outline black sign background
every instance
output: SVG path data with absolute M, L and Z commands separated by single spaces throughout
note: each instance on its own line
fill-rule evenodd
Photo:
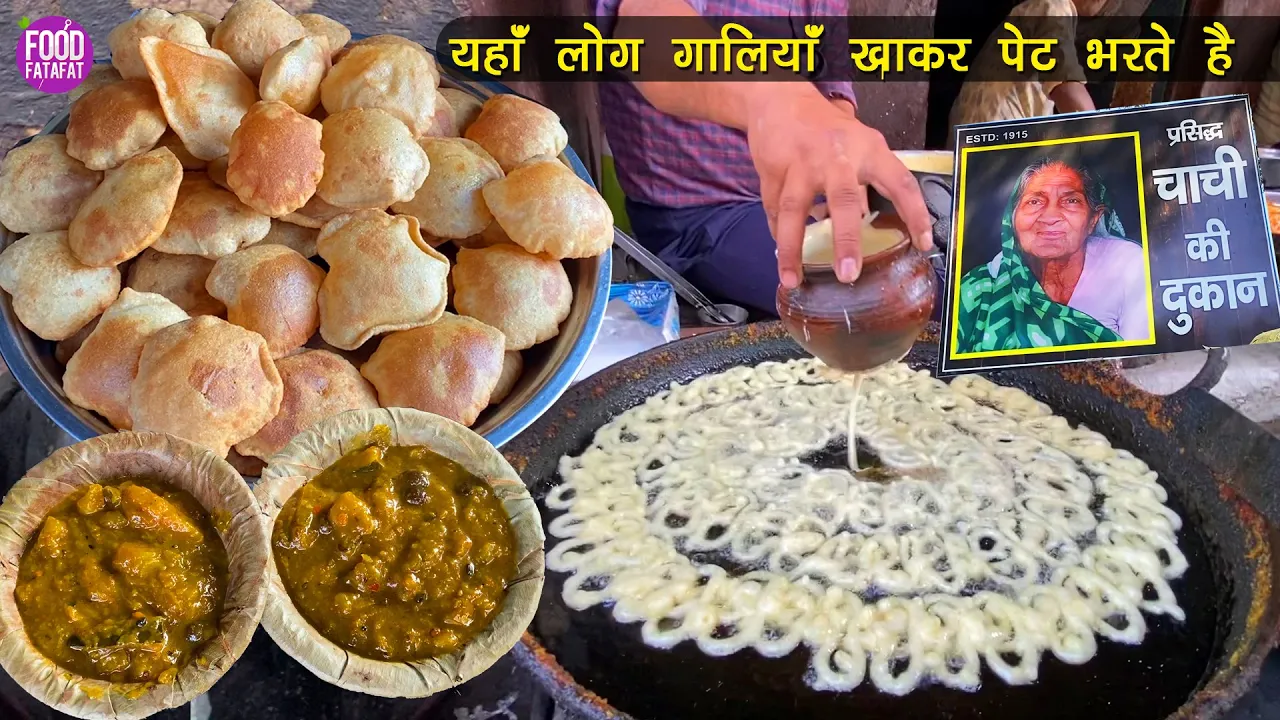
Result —
M 956 166 L 952 248 L 957 246 L 960 177 L 964 149 L 1052 139 L 1139 132 L 1156 342 L 1151 345 L 963 359 L 951 359 L 954 303 L 958 290 L 957 257 L 949 258 L 938 373 L 951 374 L 988 368 L 1044 364 L 1185 351 L 1247 344 L 1259 333 L 1280 327 L 1280 300 L 1277 293 L 1276 259 L 1259 175 L 1256 147 L 1247 96 L 1228 96 L 1118 109 L 1083 115 L 977 124 L 956 127 Z M 1163 307 L 1161 280 L 1265 272 L 1266 307 L 1258 299 L 1233 311 L 1226 305 L 1208 312 L 1190 308 L 1193 324 L 1186 336 L 1173 332 L 1167 324 L 1179 314 Z M 1154 170 L 1213 164 L 1217 147 L 1231 144 L 1246 163 L 1244 185 L 1233 200 L 1202 194 L 1198 204 L 1162 200 L 1151 175 Z M 991 213 L 980 205 L 980 190 L 966 189 L 965 235 L 959 264 L 966 268 L 975 265 L 972 253 L 994 254 L 988 247 L 968 239 L 990 233 Z M 1187 257 L 1185 234 L 1204 232 L 1208 219 L 1219 218 L 1229 232 L 1230 260 L 1197 261 Z M 1170 146 L 1167 129 L 1178 125 L 1188 118 L 1202 124 L 1223 122 L 1223 139 L 1183 141 Z M 1109 178 L 1123 173 L 1134 157 L 1108 159 L 1099 174 Z M 1124 217 L 1126 234 L 1136 241 L 1142 234 Z M 1007 174 L 1014 179 L 1026 165 L 1010 163 Z M 979 135 L 996 136 L 997 140 L 975 141 Z M 970 153 L 968 163 L 986 153 Z

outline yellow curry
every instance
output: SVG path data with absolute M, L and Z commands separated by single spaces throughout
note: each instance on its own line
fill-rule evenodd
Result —
M 366 441 L 301 487 L 285 504 L 274 526 L 273 541 L 277 566 L 291 598 L 305 619 L 326 638 L 359 655 L 386 661 L 408 661 L 443 655 L 457 650 L 488 626 L 499 610 L 515 571 L 514 537 L 506 512 L 488 484 L 455 462 L 421 446 L 391 446 L 389 428 L 378 425 Z
M 171 682 L 197 649 L 216 634 L 228 578 L 226 552 L 208 516 L 192 495 L 149 478 L 129 477 L 83 487 L 55 507 L 45 519 L 20 561 L 15 596 L 27 635 L 39 651 L 64 668 L 87 677 L 116 682 Z

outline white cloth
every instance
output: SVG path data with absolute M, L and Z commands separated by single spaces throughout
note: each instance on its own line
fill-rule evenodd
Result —
M 1144 256 L 1140 245 L 1119 238 L 1092 236 L 1086 241 L 1084 268 L 1067 305 L 1088 315 L 1126 340 L 1149 340 L 1151 329 Z M 993 278 L 998 274 L 1003 253 L 999 252 L 987 266 Z

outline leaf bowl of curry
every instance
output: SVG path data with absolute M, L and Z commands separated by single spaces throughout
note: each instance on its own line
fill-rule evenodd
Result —
M 97 437 L 60 450 L 30 470 L 0 503 L 0 666 L 34 697 L 62 712 L 82 718 L 134 719 L 184 704 L 209 689 L 245 650 L 260 620 L 267 594 L 263 580 L 268 563 L 269 533 L 248 486 L 227 462 L 200 446 L 160 433 L 125 432 Z
M 424 697 L 455 686 L 483 672 L 513 647 L 533 619 L 544 580 L 543 527 L 535 504 L 517 473 L 491 444 L 461 424 L 423 411 L 394 408 L 346 412 L 315 424 L 270 459 L 254 494 L 272 530 L 272 556 L 267 575 L 267 603 L 261 623 L 277 644 L 320 678 L 345 689 L 385 697 Z

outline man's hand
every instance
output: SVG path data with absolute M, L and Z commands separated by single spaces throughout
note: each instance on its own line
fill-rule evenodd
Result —
M 778 248 L 780 278 L 784 287 L 795 288 L 802 281 L 802 246 L 805 224 L 817 195 L 824 194 L 833 224 L 835 268 L 841 282 L 853 282 L 861 272 L 860 232 L 867 205 L 865 186 L 870 185 L 893 203 L 907 227 L 914 244 L 922 250 L 932 249 L 932 221 L 916 179 L 889 149 L 884 137 L 826 99 L 811 84 L 780 85 L 765 101 L 749 106 L 745 125 L 751 154 L 760 177 L 763 202 Z
M 1070 81 L 1058 84 L 1049 94 L 1050 99 L 1054 101 L 1055 109 L 1058 113 L 1069 113 L 1096 110 L 1093 100 L 1086 86 L 1079 82 Z

